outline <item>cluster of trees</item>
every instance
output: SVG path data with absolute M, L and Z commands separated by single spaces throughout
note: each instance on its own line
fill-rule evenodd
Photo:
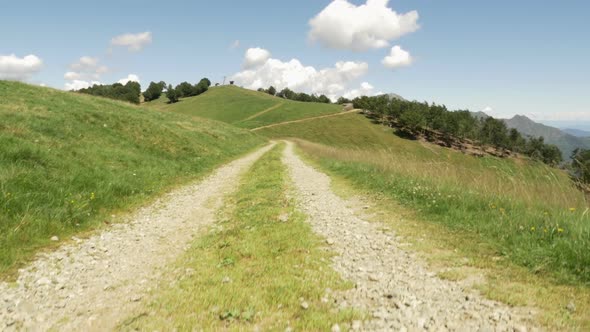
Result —
M 545 144 L 543 137 L 535 138 L 525 138 L 515 129 L 508 129 L 503 121 L 489 117 L 477 119 L 467 110 L 450 111 L 443 105 L 430 104 L 426 102 L 408 101 L 392 98 L 386 95 L 371 97 L 363 96 L 353 100 L 354 107 L 372 112 L 374 116 L 380 117 L 382 121 L 398 126 L 412 135 L 420 135 L 430 130 L 439 132 L 445 137 L 449 139 L 453 137 L 477 141 L 482 144 L 490 145 L 500 149 L 505 149 L 521 153 L 542 161 L 550 165 L 557 165 L 563 161 L 561 152 L 556 146 Z
M 279 92 L 271 85 L 268 89 L 260 88 L 257 90 L 260 92 L 268 93 L 268 94 L 282 98 L 296 101 L 307 102 L 326 103 L 328 104 L 332 102 L 326 95 L 322 95 L 318 96 L 314 94 L 298 93 L 293 91 L 288 88 L 285 88 Z
M 183 98 L 188 97 L 197 96 L 207 91 L 211 85 L 211 81 L 207 78 L 203 78 L 196 84 L 192 84 L 188 82 L 183 82 L 174 87 L 172 85 L 168 85 L 166 93 L 166 97 L 169 99 L 169 103 L 175 103 L 179 101 L 179 98 Z
M 166 96 L 169 100 L 169 103 L 174 103 L 179 101 L 179 98 L 197 96 L 207 91 L 211 85 L 211 81 L 207 78 L 203 78 L 196 84 L 192 84 L 188 82 L 183 82 L 174 87 L 172 85 L 168 85 L 163 81 L 158 82 L 160 83 L 151 82 L 147 89 L 143 94 L 145 102 L 149 101 L 159 99 L 166 89 Z
M 111 85 L 94 85 L 90 87 L 83 89 L 78 90 L 79 93 L 82 93 L 109 98 L 111 99 L 120 100 L 136 104 L 140 104 L 141 85 L 137 82 L 130 81 L 124 85 L 119 83 L 115 83 Z
M 349 104 L 353 102 L 349 99 L 344 97 L 340 97 L 340 99 L 339 97 L 336 103 L 339 104 Z

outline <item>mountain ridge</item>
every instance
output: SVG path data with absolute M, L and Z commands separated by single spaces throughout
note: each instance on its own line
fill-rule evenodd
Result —
M 509 119 L 499 119 L 506 123 L 507 127 L 516 129 L 522 134 L 526 136 L 538 137 L 542 136 L 545 140 L 546 143 L 556 145 L 561 151 L 565 160 L 569 159 L 573 151 L 578 148 L 590 149 L 590 137 L 582 137 L 574 135 L 564 130 L 536 122 L 524 115 L 516 115 Z M 472 112 L 472 116 L 479 119 L 484 119 L 490 116 L 484 112 L 480 111 L 481 112 Z

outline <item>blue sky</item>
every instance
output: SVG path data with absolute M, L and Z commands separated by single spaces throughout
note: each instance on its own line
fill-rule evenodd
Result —
M 0 25 L 0 56 L 22 58 L 33 54 L 42 61 L 42 65 L 19 79 L 63 89 L 68 81 L 63 77 L 82 56 L 94 58 L 98 63 L 92 68 L 107 67 L 95 79 L 109 84 L 134 73 L 145 87 L 151 81 L 164 81 L 176 84 L 182 81 L 196 81 L 205 76 L 218 83 L 225 76 L 244 79 L 242 86 L 255 87 L 255 78 L 264 77 L 261 83 L 274 82 L 277 68 L 297 74 L 299 70 L 310 75 L 297 84 L 283 79 L 282 83 L 312 92 L 324 92 L 318 81 L 336 85 L 335 94 L 395 92 L 409 99 L 433 101 L 455 108 L 465 108 L 475 111 L 486 110 L 493 115 L 506 117 L 523 113 L 536 120 L 561 126 L 572 126 L 590 129 L 590 46 L 589 42 L 590 21 L 586 18 L 590 5 L 587 1 L 478 1 L 376 0 L 401 15 L 413 11 L 418 13 L 418 30 L 387 39 L 388 47 L 371 47 L 361 50 L 330 46 L 330 40 L 309 41 L 310 21 L 332 3 L 327 0 L 274 1 L 175 1 L 173 6 L 162 2 L 120 1 L 53 1 L 50 5 L 44 1 L 3 4 Z M 151 32 L 151 41 L 136 51 L 110 43 L 117 35 Z M 385 67 L 381 62 L 395 44 L 410 53 L 412 61 L 393 69 Z M 265 49 L 275 61 L 255 68 L 244 68 L 245 54 L 248 48 Z M 336 62 L 348 62 L 353 69 L 346 71 L 336 66 Z M 360 87 L 364 81 L 374 88 L 364 91 Z M 292 59 L 297 59 L 301 67 L 286 64 Z M 348 1 L 355 6 L 365 5 L 364 1 Z M 239 47 L 230 47 L 239 40 Z M 313 67 L 314 74 L 309 74 L 309 67 Z M 80 81 L 96 80 L 87 77 Z

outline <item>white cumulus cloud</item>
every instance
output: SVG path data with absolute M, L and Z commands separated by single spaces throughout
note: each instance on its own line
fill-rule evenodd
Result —
M 384 93 L 380 92 L 375 93 L 374 91 L 374 87 L 370 84 L 367 82 L 362 82 L 360 86 L 360 88 L 350 90 L 343 94 L 343 98 L 344 97 L 348 99 L 353 99 L 362 96 L 371 96 L 383 94 Z
M 124 85 L 131 81 L 140 83 L 140 80 L 138 76 L 134 74 L 130 74 L 125 78 L 121 78 L 123 79 L 118 80 L 118 84 L 119 83 Z
M 75 91 L 93 86 L 94 85 L 99 85 L 103 84 L 98 81 L 91 81 L 77 80 L 73 80 L 70 82 L 66 82 L 65 85 L 65 90 L 71 91 L 69 90 Z
M 346 90 L 349 84 L 367 73 L 368 69 L 368 64 L 364 62 L 341 61 L 336 63 L 333 67 L 321 69 L 317 69 L 312 66 L 305 66 L 297 59 L 293 59 L 289 61 L 285 62 L 278 59 L 268 58 L 263 63 L 257 61 L 258 64 L 247 67 L 242 71 L 234 75 L 231 79 L 235 81 L 237 85 L 241 85 L 250 89 L 267 88 L 272 85 L 278 90 L 280 90 L 286 87 L 297 92 L 303 92 L 315 94 L 326 94 L 330 99 L 335 99 L 343 94 Z M 249 62 L 247 58 L 245 62 Z
M 64 75 L 64 79 L 69 82 L 65 82 L 65 90 L 78 90 L 92 85 L 98 82 L 103 74 L 109 71 L 108 67 L 100 64 L 100 59 L 97 57 L 83 56 L 69 66 L 70 71 L 67 71 Z
M 309 21 L 311 29 L 309 33 L 310 40 L 319 42 L 328 47 L 338 49 L 347 49 L 357 51 L 364 51 L 369 49 L 382 48 L 388 47 L 390 41 L 419 29 L 418 20 L 419 16 L 417 11 L 413 11 L 403 14 L 399 14 L 392 9 L 387 7 L 390 0 L 367 0 L 366 4 L 358 6 L 351 3 L 346 0 L 334 0 L 316 16 Z
M 135 34 L 129 33 L 125 34 L 114 37 L 111 41 L 111 45 L 116 46 L 126 47 L 130 51 L 140 51 L 146 46 L 152 43 L 152 36 L 151 32 L 144 32 Z
M 400 46 L 396 45 L 390 50 L 390 55 L 385 57 L 382 61 L 382 64 L 386 67 L 392 69 L 408 66 L 412 64 L 413 60 L 409 52 L 403 50 Z
M 97 57 L 83 56 L 76 62 L 70 65 L 70 69 L 74 71 L 84 71 L 91 70 L 97 67 L 98 65 L 99 60 Z
M 263 64 L 270 58 L 271 54 L 268 50 L 256 47 L 258 48 L 250 48 L 246 51 L 245 56 L 243 67 L 247 69 L 255 67 Z
M 76 72 L 69 71 L 64 74 L 64 78 L 65 80 L 69 80 L 73 81 L 74 80 L 78 80 L 80 79 L 82 75 L 80 73 Z
M 13 80 L 26 80 L 39 71 L 43 64 L 42 60 L 38 57 L 34 55 L 28 55 L 22 58 L 17 57 L 14 53 L 10 55 L 0 55 L 0 79 Z

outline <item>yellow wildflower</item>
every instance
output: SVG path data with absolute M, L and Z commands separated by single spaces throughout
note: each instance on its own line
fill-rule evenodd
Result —
M 564 229 L 560 228 L 558 228 L 558 233 L 563 233 L 564 231 Z
M 570 211 L 571 212 L 575 212 L 576 210 L 577 209 L 573 207 L 569 209 Z
M 537 229 L 534 227 L 535 226 L 531 227 L 531 231 L 535 231 Z

